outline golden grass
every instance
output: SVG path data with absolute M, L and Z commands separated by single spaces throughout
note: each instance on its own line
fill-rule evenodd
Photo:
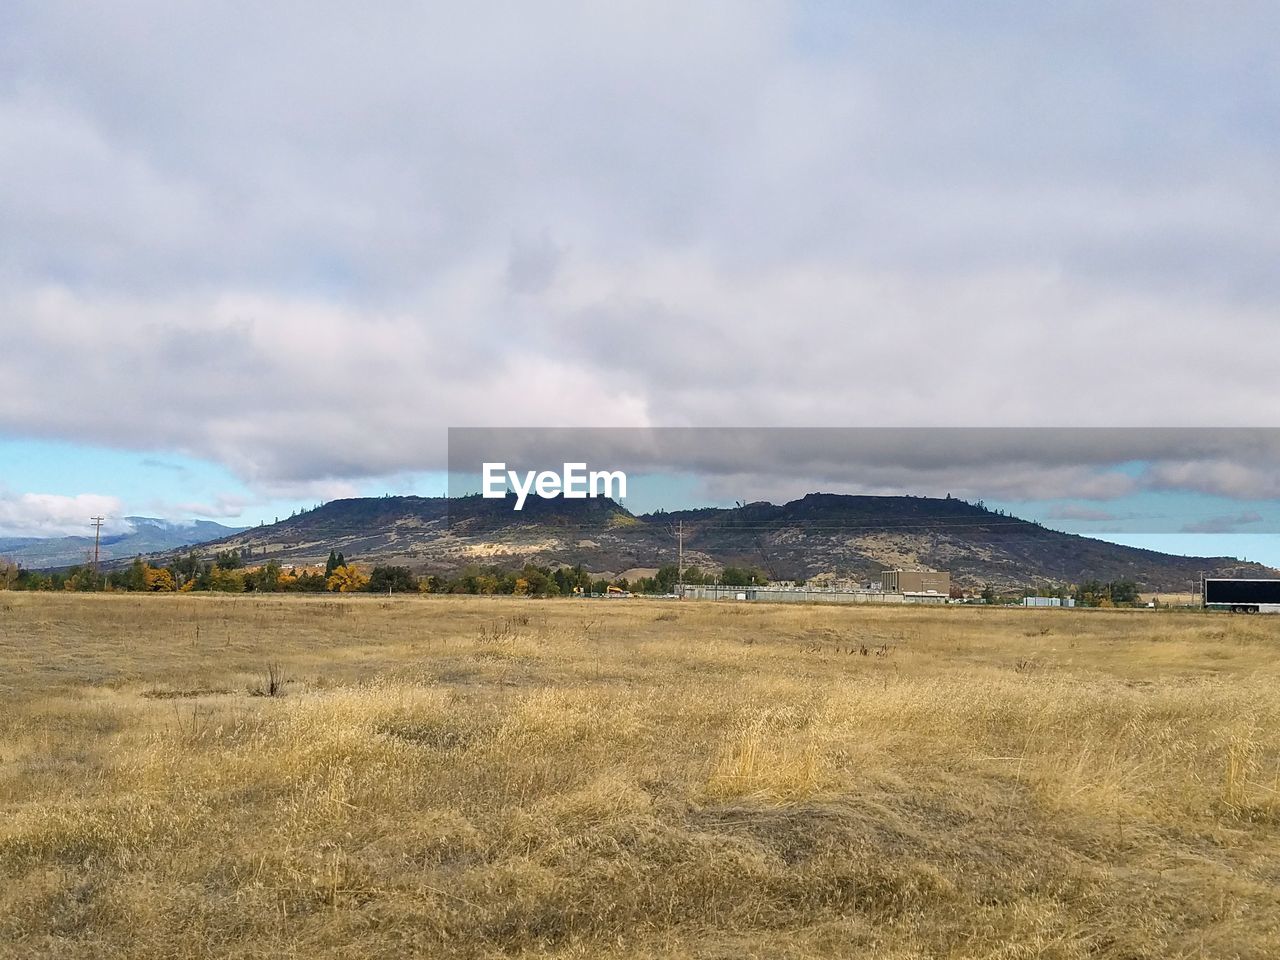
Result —
M 234 598 L 0 594 L 0 955 L 20 957 L 1203 957 L 1280 957 L 1280 619 L 1174 612 L 805 607 L 642 601 L 529 601 L 477 598 Z M 273 665 L 281 696 L 268 696 Z

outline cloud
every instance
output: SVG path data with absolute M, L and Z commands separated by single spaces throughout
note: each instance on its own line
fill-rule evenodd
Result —
M 140 465 L 151 469 L 164 470 L 176 474 L 186 476 L 190 473 L 189 468 L 183 465 L 170 462 L 156 458 L 149 457 L 141 460 Z
M 1134 490 L 1130 478 L 1121 475 L 1076 468 L 1046 468 L 1031 464 L 952 467 L 948 469 L 922 470 L 872 466 L 852 460 L 838 470 L 811 471 L 803 464 L 778 462 L 772 471 L 715 474 L 703 479 L 703 491 L 711 501 L 767 499 L 777 503 L 816 491 L 877 496 L 911 495 L 941 497 L 949 495 L 971 500 L 1041 500 L 1072 496 L 1112 499 Z
M 1270 92 L 1280 83 L 1265 39 L 1279 26 L 1274 4 L 1241 3 L 1230 16 L 1144 1 L 1107 12 L 1074 2 L 999 14 L 926 13 L 902 5 L 724 1 L 550 4 L 230 6 L 198 9 L 146 0 L 125 7 L 51 1 L 9 3 L 0 17 L 0 433 L 171 451 L 223 464 L 255 491 L 442 468 L 446 425 L 1222 425 L 1274 422 L 1280 413 L 1267 351 L 1279 302 L 1280 198 Z M 842 481 L 872 489 L 914 483 L 984 495 L 1030 496 L 1079 483 L 1100 500 L 1134 482 L 1033 445 L 1012 472 L 953 463 Z M 1263 469 L 1238 478 L 1167 470 L 1136 482 L 1268 491 Z M 1184 464 L 1166 437 L 1160 458 Z
M 1186 524 L 1181 528 L 1181 532 L 1188 533 L 1228 533 L 1237 532 L 1239 527 L 1262 522 L 1265 517 L 1254 511 L 1245 511 L 1235 515 L 1217 516 Z
M 1238 460 L 1208 459 L 1154 464 L 1148 469 L 1145 481 L 1150 488 L 1160 490 L 1189 489 L 1236 499 L 1280 499 L 1280 460 L 1258 457 L 1256 452 L 1245 448 L 1238 451 Z
M 219 494 L 209 501 L 195 501 L 183 502 L 171 505 L 157 505 L 156 512 L 163 516 L 185 520 L 193 518 L 218 519 L 239 518 L 253 502 L 252 498 L 237 495 Z
M 13 494 L 0 491 L 0 535 L 12 537 L 93 536 L 94 530 L 90 523 L 91 517 L 106 516 L 102 529 L 103 534 L 128 533 L 133 526 L 121 516 L 122 508 L 121 501 L 117 497 L 94 494 L 83 494 L 72 496 L 32 493 Z
M 1113 522 L 1128 518 L 1110 511 L 1068 504 L 1064 506 L 1052 508 L 1048 514 L 1048 519 L 1055 520 L 1064 520 L 1088 522 Z
M 697 477 L 708 496 L 716 500 L 777 499 L 815 490 L 876 495 L 906 493 L 1010 501 L 1080 500 L 1109 501 L 1145 493 L 1178 491 L 1246 499 L 1266 499 L 1278 496 L 1272 477 L 1280 473 L 1280 430 L 1247 428 L 1154 429 L 1150 428 L 710 428 L 581 429 L 465 428 L 450 430 L 450 463 L 453 473 L 478 475 L 481 462 L 502 460 L 540 469 L 579 459 L 639 474 L 683 473 Z M 1135 519 L 1096 512 L 1093 519 Z M 1076 512 L 1098 509 L 1074 506 Z

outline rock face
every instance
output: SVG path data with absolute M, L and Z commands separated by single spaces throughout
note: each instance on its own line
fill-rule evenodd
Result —
M 1131 579 L 1145 589 L 1186 591 L 1204 574 L 1272 575 L 1270 568 L 1226 558 L 1179 557 L 1058 532 L 960 500 L 916 497 L 876 497 L 812 494 L 783 505 L 756 503 L 731 509 L 711 508 L 635 516 L 611 500 L 529 500 L 519 513 L 501 500 L 394 497 L 339 500 L 275 524 L 250 529 L 196 548 L 201 553 L 247 548 L 252 555 L 296 563 L 323 562 L 332 548 L 364 564 L 388 563 L 441 572 L 477 565 L 582 564 L 593 572 L 610 574 L 676 562 L 676 526 L 683 524 L 686 564 L 713 571 L 727 565 L 757 567 L 778 581 L 831 574 L 872 580 L 885 568 L 917 566 L 948 570 L 956 584 L 972 587 L 989 583 L 998 588 L 1054 582 Z

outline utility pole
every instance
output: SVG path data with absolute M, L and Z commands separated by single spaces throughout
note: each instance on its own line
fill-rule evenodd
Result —
M 681 519 L 678 523 L 678 574 L 677 581 L 679 598 L 683 599 L 685 592 L 683 588 L 683 522 Z
M 105 519 L 103 516 L 96 516 L 91 518 L 91 522 L 95 529 L 95 541 L 93 565 L 95 583 L 97 582 L 99 571 L 99 554 L 100 532 L 101 527 Z

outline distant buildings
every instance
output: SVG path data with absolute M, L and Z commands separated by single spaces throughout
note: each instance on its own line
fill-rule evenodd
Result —
M 830 585 L 813 583 L 802 586 L 788 586 L 773 584 L 766 586 L 683 585 L 683 596 L 692 599 L 797 602 L 923 604 L 946 604 L 950 590 L 950 573 L 935 571 L 908 571 L 896 570 L 886 572 L 880 584 L 868 588 L 835 582 Z

